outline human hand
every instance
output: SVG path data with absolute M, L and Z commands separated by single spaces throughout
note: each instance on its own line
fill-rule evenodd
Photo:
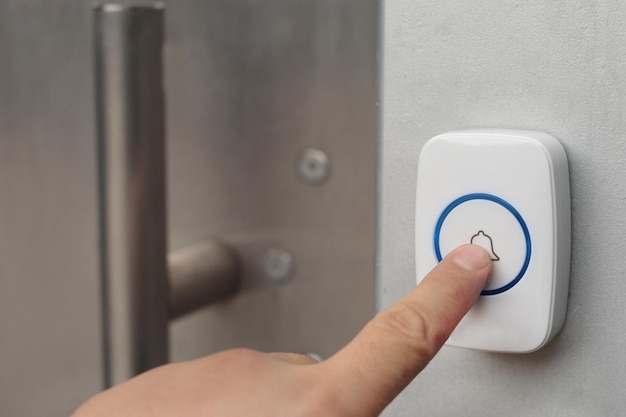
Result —
M 127 416 L 138 417 L 276 417 L 280 416 L 299 417 L 319 416 L 330 417 L 373 417 L 378 415 L 431 360 L 478 297 L 491 272 L 490 256 L 481 248 L 474 245 L 464 245 L 451 253 L 409 294 L 379 314 L 345 347 L 334 356 L 320 363 L 305 355 L 281 353 L 267 354 L 244 349 L 230 350 L 193 361 L 165 365 L 147 372 L 94 397 L 77 410 L 73 417 Z

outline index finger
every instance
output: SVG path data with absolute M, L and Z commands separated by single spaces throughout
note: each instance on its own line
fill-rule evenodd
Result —
M 377 415 L 424 368 L 445 342 L 463 316 L 467 313 L 479 296 L 491 272 L 491 263 L 489 255 L 477 245 L 465 245 L 458 248 L 441 261 L 415 289 L 393 305 L 380 313 L 342 350 L 322 364 L 325 368 L 322 372 L 332 383 L 335 399 L 348 415 L 369 416 Z

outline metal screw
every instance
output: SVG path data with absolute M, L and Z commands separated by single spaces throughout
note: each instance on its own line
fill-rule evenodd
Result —
M 294 257 L 286 250 L 278 248 L 271 248 L 266 253 L 264 257 L 264 270 L 267 277 L 269 279 L 276 282 L 284 282 L 292 277 L 295 267 Z
M 324 183 L 330 175 L 330 160 L 327 154 L 319 149 L 311 148 L 307 148 L 301 152 L 297 166 L 299 175 L 303 182 L 312 185 L 319 185 Z

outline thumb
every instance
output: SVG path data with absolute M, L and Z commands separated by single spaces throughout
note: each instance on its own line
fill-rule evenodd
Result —
M 490 257 L 481 247 L 473 245 L 465 245 L 458 248 L 441 261 L 414 290 L 393 305 L 376 316 L 345 348 L 322 364 L 326 369 L 319 369 L 332 383 L 332 395 L 340 409 L 345 410 L 345 415 L 372 416 L 378 415 L 387 404 L 393 400 L 428 363 L 448 338 L 462 317 L 467 313 L 479 296 L 491 272 Z

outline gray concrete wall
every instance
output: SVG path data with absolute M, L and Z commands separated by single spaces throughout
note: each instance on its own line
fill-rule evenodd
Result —
M 625 28 L 626 4 L 619 1 L 559 1 L 479 0 L 454 2 L 435 0 L 394 0 L 383 2 L 382 78 L 381 87 L 382 116 L 379 238 L 377 300 L 379 309 L 388 305 L 413 287 L 415 278 L 413 234 L 416 167 L 421 146 L 433 135 L 446 131 L 467 128 L 518 128 L 548 132 L 564 143 L 570 162 L 573 227 L 571 284 L 567 320 L 563 332 L 544 349 L 529 355 L 507 355 L 446 348 L 386 411 L 384 416 L 626 416 L 626 344 L 625 295 L 626 175 L 626 32 Z

